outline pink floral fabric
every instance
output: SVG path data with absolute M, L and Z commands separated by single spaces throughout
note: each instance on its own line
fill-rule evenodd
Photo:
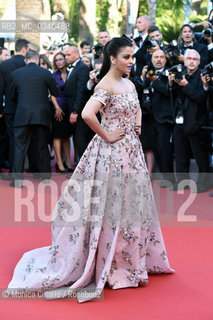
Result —
M 173 272 L 169 264 L 156 210 L 151 184 L 142 149 L 139 139 L 134 130 L 137 110 L 140 108 L 136 93 L 112 95 L 103 89 L 98 89 L 91 98 L 100 101 L 103 105 L 100 111 L 102 118 L 101 125 L 109 131 L 122 126 L 125 130 L 125 138 L 112 144 L 108 143 L 96 134 L 86 150 L 60 198 L 53 213 L 52 230 L 52 246 L 36 249 L 25 253 L 15 269 L 13 278 L 9 285 L 9 289 L 32 290 L 44 289 L 47 300 L 66 297 L 71 290 L 93 290 L 95 296 L 103 290 L 106 281 L 112 289 L 128 287 L 137 287 L 141 281 L 148 279 L 148 273 L 169 273 Z M 91 298 L 79 298 L 80 302 Z

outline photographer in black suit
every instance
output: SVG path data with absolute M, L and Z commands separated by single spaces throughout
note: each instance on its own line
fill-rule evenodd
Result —
M 26 55 L 26 66 L 15 71 L 12 75 L 12 83 L 10 89 L 12 99 L 17 100 L 17 104 L 14 122 L 14 137 L 15 143 L 13 169 L 13 173 L 14 181 L 12 181 L 11 186 L 20 187 L 22 186 L 23 173 L 23 167 L 26 154 L 30 144 L 30 140 L 33 133 L 37 136 L 38 148 L 38 167 L 43 179 L 50 179 L 50 160 L 48 148 L 48 131 L 51 121 L 51 111 L 48 99 L 48 90 L 52 96 L 58 96 L 58 90 L 51 76 L 51 73 L 47 70 L 38 66 L 39 60 L 39 55 L 37 51 L 29 50 Z
M 78 48 L 70 45 L 66 48 L 65 52 L 65 56 L 66 62 L 70 67 L 70 71 L 68 75 L 65 87 L 65 94 L 68 99 L 68 104 L 70 115 L 70 122 L 73 127 L 76 123 L 75 135 L 75 139 L 77 146 L 79 157 L 81 157 L 85 149 L 84 134 L 82 134 L 83 127 L 82 124 L 83 121 L 81 117 L 81 113 L 85 104 L 86 104 L 87 100 L 86 86 L 89 78 L 89 68 L 80 60 L 80 56 Z
M 10 164 L 12 167 L 14 148 L 14 134 L 13 130 L 14 124 L 14 116 L 16 109 L 16 103 L 13 101 L 11 99 L 10 89 L 12 74 L 13 71 L 26 65 L 24 59 L 26 54 L 30 48 L 30 44 L 28 40 L 24 39 L 17 39 L 15 45 L 15 55 L 11 58 L 2 62 L 0 65 L 0 114 L 3 114 L 5 122 L 7 128 L 7 132 L 9 139 L 9 158 Z M 3 97 L 5 97 L 5 106 L 3 109 Z M 3 179 L 7 179 L 7 176 L 2 176 Z M 2 161 L 0 158 L 0 165 Z
M 206 132 L 200 128 L 207 123 L 206 93 L 204 90 L 202 81 L 200 76 L 201 72 L 198 67 L 200 63 L 200 54 L 195 50 L 189 49 L 185 51 L 184 60 L 186 70 L 185 74 L 179 75 L 177 79 L 176 75 L 169 75 L 169 80 L 172 90 L 172 96 L 174 103 L 174 112 L 176 123 L 174 131 L 174 140 L 176 160 L 176 171 L 178 174 L 178 182 L 183 179 L 189 179 L 190 156 L 192 152 L 197 164 L 199 171 L 197 183 L 197 190 L 192 188 L 191 192 L 204 192 L 208 190 L 208 185 L 206 172 L 209 172 L 209 168 L 208 147 L 206 141 Z M 176 191 L 179 185 L 177 183 L 174 188 Z
M 166 57 L 164 51 L 157 49 L 152 55 L 152 66 L 145 66 L 143 69 L 142 77 L 138 79 L 137 83 L 135 83 L 139 94 L 141 90 L 146 89 L 149 91 L 150 97 L 149 113 L 151 113 L 153 120 L 152 127 L 152 134 L 154 145 L 154 155 L 159 168 L 163 175 L 164 179 L 169 181 L 170 183 L 165 182 L 161 183 L 161 187 L 172 186 L 170 185 L 175 183 L 173 165 L 173 150 L 172 139 L 174 127 L 174 123 L 170 98 L 168 84 L 168 78 L 166 75 L 166 71 L 165 67 L 166 63 Z
M 202 73 L 201 76 L 201 77 L 205 91 L 206 90 L 208 94 L 208 104 L 207 104 L 211 115 L 210 122 L 210 126 L 212 129 L 213 131 L 213 71 L 213 62 L 212 65 L 211 73 L 209 74 Z M 211 187 L 213 187 L 213 177 L 211 177 Z M 212 197 L 213 197 L 213 192 L 208 195 Z M 211 176 L 213 175 L 211 172 Z
M 174 65 L 175 65 L 179 63 L 184 64 L 184 55 L 186 50 L 189 49 L 193 49 L 197 51 L 199 53 L 200 57 L 200 68 L 203 68 L 208 62 L 208 50 L 206 45 L 201 43 L 199 43 L 195 40 L 195 36 L 193 27 L 189 24 L 184 24 L 181 28 L 180 39 L 180 43 L 179 47 L 180 51 L 180 55 L 177 57 L 173 59 Z

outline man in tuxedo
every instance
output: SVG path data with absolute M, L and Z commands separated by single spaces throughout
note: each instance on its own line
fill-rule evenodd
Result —
M 148 30 L 150 26 L 151 22 L 151 20 L 149 16 L 139 16 L 136 23 L 136 27 L 138 30 L 139 36 L 133 40 L 134 51 L 134 55 L 136 59 L 136 74 L 140 76 L 143 68 L 146 63 L 146 59 L 144 59 L 144 57 L 146 54 L 147 53 L 145 45 L 144 45 L 146 40 L 148 36 Z
M 208 97 L 208 105 L 207 103 L 210 113 L 210 119 L 209 124 L 213 131 L 213 74 L 209 75 L 208 73 L 207 75 L 202 73 L 201 75 L 202 83 L 203 81 L 204 90 L 207 91 Z M 210 179 L 210 185 L 212 189 L 213 187 L 213 173 L 211 170 Z M 213 193 L 212 191 L 209 195 L 209 196 L 213 197 Z
M 175 76 L 171 75 L 169 76 L 169 80 L 172 90 L 172 94 L 174 109 L 175 120 L 174 139 L 176 162 L 176 169 L 178 180 L 178 182 L 183 179 L 189 179 L 190 156 L 192 152 L 197 164 L 199 170 L 197 184 L 197 190 L 192 188 L 191 192 L 204 192 L 208 190 L 207 174 L 209 171 L 209 162 L 208 145 L 206 142 L 208 138 L 205 131 L 201 129 L 202 125 L 207 125 L 207 118 L 206 93 L 204 90 L 202 81 L 200 76 L 201 72 L 198 67 L 200 63 L 200 55 L 195 49 L 187 49 L 184 55 L 184 63 L 186 67 L 186 75 L 183 74 L 180 79 L 175 78 Z M 177 191 L 178 184 L 173 188 Z
M 33 133 L 37 136 L 39 164 L 38 162 L 39 171 L 43 179 L 50 179 L 50 160 L 48 148 L 48 131 L 51 121 L 51 112 L 48 99 L 48 92 L 54 96 L 58 96 L 58 90 L 53 79 L 49 71 L 39 66 L 39 55 L 37 51 L 29 50 L 26 55 L 26 66 L 13 72 L 12 77 L 12 83 L 10 89 L 12 99 L 17 99 L 17 104 L 14 122 L 14 134 L 15 146 L 14 151 L 13 174 L 14 181 L 12 181 L 11 186 L 20 187 L 22 186 L 24 160 L 30 144 L 30 140 Z
M 16 102 L 11 100 L 10 88 L 12 76 L 12 72 L 17 69 L 26 65 L 24 60 L 26 54 L 30 48 L 30 44 L 28 40 L 24 39 L 17 39 L 15 45 L 15 55 L 11 58 L 4 61 L 0 64 L 0 116 L 4 117 L 5 122 L 9 139 L 9 159 L 11 167 L 12 167 L 14 148 L 14 129 L 13 131 L 14 123 L 14 117 L 16 109 Z M 10 179 L 10 176 L 3 175 L 2 178 L 5 179 Z M 2 166 L 2 162 L 4 159 L 0 155 L 0 166 Z M 6 105 L 3 107 L 3 103 Z
M 156 161 L 160 170 L 163 175 L 163 178 L 167 181 L 160 183 L 161 187 L 170 186 L 175 183 L 174 173 L 173 166 L 173 150 L 172 139 L 174 127 L 174 123 L 170 98 L 168 83 L 168 78 L 165 71 L 166 59 L 165 52 L 159 49 L 154 51 L 152 55 L 151 62 L 155 69 L 155 73 L 151 74 L 147 73 L 147 65 L 143 69 L 142 75 L 135 84 L 138 92 L 142 91 L 149 90 L 150 94 L 150 108 L 148 111 L 152 116 L 153 118 L 151 135 L 153 140 L 154 146 L 154 153 Z M 170 183 L 166 182 L 169 181 Z
M 184 24 L 181 28 L 181 32 L 180 36 L 182 41 L 182 43 L 179 47 L 181 53 L 176 59 L 174 62 L 174 64 L 176 64 L 180 63 L 184 64 L 184 54 L 187 49 L 193 49 L 197 51 L 199 53 L 200 57 L 200 63 L 199 67 L 202 68 L 208 63 L 208 49 L 206 45 L 204 44 L 198 43 L 198 42 L 194 40 L 195 35 L 194 34 L 194 30 L 192 26 L 188 24 Z
M 6 126 L 3 114 L 0 114 L 0 172 L 2 175 L 2 171 L 1 168 L 3 164 L 4 160 L 6 160 L 8 157 L 8 138 Z M 9 59 L 8 49 L 5 47 L 0 47 L 0 63 L 8 59 Z M 4 106 L 4 101 L 3 104 Z
M 71 45 L 66 48 L 65 52 L 65 56 L 66 62 L 70 68 L 65 87 L 65 95 L 67 96 L 70 115 L 70 122 L 72 126 L 76 125 L 75 132 L 75 139 L 77 146 L 78 154 L 80 158 L 85 150 L 85 146 L 84 135 L 82 131 L 83 130 L 81 114 L 83 108 L 87 101 L 87 95 L 86 88 L 87 82 L 89 78 L 89 68 L 80 60 L 80 56 L 78 48 Z
M 166 51 L 167 47 L 167 45 L 163 42 L 162 38 L 162 34 L 160 30 L 157 26 L 153 25 L 149 27 L 147 31 L 148 35 L 146 38 L 146 39 L 143 44 L 144 51 L 143 56 L 143 62 L 145 65 L 149 65 L 153 63 L 151 61 L 152 57 L 152 54 L 156 51 L 160 49 L 161 50 Z M 148 44 L 149 40 L 153 41 L 154 39 L 154 43 L 155 45 L 150 47 Z M 167 66 L 169 66 L 168 64 L 167 62 Z

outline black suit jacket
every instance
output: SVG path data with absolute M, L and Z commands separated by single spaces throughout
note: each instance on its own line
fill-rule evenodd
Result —
M 209 106 L 213 111 L 213 85 L 211 86 L 209 86 L 208 93 L 208 100 Z M 213 123 L 213 118 L 212 121 Z
M 51 95 L 56 96 L 58 95 L 58 90 L 52 77 L 50 72 L 34 63 L 29 63 L 28 65 L 13 72 L 12 76 L 11 91 L 11 98 L 15 100 L 17 99 L 17 107 L 15 115 L 14 126 L 15 127 L 30 125 L 35 124 L 39 125 L 50 126 L 51 120 L 51 112 L 50 105 L 48 99 L 48 92 L 50 91 Z
M 143 67 L 146 65 L 147 65 L 147 61 L 149 61 L 150 55 L 147 51 L 146 48 L 146 42 L 148 39 L 148 35 L 142 44 L 142 45 L 134 55 L 134 56 L 136 59 L 136 75 L 141 75 Z M 139 42 L 136 41 L 137 46 L 139 46 Z
M 208 54 L 208 49 L 206 45 L 204 44 L 199 43 L 197 42 L 193 42 L 193 49 L 194 49 L 200 54 L 201 60 L 200 58 L 200 63 L 199 67 L 202 68 L 207 64 L 209 59 Z M 184 54 L 184 53 L 187 48 L 182 45 L 181 44 L 180 49 L 181 53 Z M 181 62 L 176 63 L 178 64 Z
M 150 111 L 153 115 L 154 118 L 157 123 L 164 124 L 173 124 L 174 120 L 173 116 L 170 96 L 168 82 L 168 78 L 165 74 L 164 69 L 158 76 L 156 80 L 152 83 L 149 79 L 145 79 L 143 82 L 139 76 L 135 84 L 140 96 L 144 94 L 142 92 L 144 88 L 152 88 L 150 97 L 151 101 L 150 105 L 151 107 Z
M 1 112 L 2 114 L 4 109 L 4 113 L 15 113 L 16 108 L 16 104 L 15 102 L 11 100 L 10 88 L 12 76 L 12 72 L 17 69 L 22 67 L 25 66 L 24 57 L 25 56 L 19 55 L 14 55 L 13 57 L 7 60 L 2 62 L 0 65 L 0 114 Z M 3 107 L 3 96 L 5 96 L 5 106 L 3 110 Z
M 79 60 L 76 65 L 73 69 L 65 85 L 65 89 L 64 92 L 67 97 L 68 101 L 69 111 L 71 113 L 75 113 L 80 114 L 87 100 L 87 96 L 86 92 L 87 90 L 86 85 L 89 78 L 89 68 L 80 60 Z
M 180 96 L 183 103 L 183 110 L 184 120 L 183 129 L 186 135 L 190 135 L 196 133 L 202 125 L 207 125 L 207 105 L 206 101 L 207 97 L 207 92 L 204 91 L 203 85 L 202 81 L 200 77 L 201 70 L 198 68 L 191 76 L 187 77 L 188 83 L 186 86 L 182 87 L 178 86 L 178 85 L 174 87 L 172 91 L 173 93 L 173 97 L 175 96 L 175 101 L 174 105 L 175 109 L 175 115 L 178 113 L 179 106 L 177 102 Z M 176 90 L 176 95 L 174 94 Z
M 139 49 L 134 55 L 134 56 L 136 59 L 136 72 L 135 72 L 137 76 L 140 76 L 142 72 L 143 67 L 146 65 L 150 65 L 151 63 L 151 61 L 152 55 L 148 52 L 146 48 L 146 44 L 149 39 L 148 36 L 147 36 L 142 45 Z M 160 49 L 164 51 L 167 49 L 167 45 L 166 44 L 162 42 L 160 46 Z M 137 46 L 139 46 L 139 40 L 138 42 L 136 41 Z

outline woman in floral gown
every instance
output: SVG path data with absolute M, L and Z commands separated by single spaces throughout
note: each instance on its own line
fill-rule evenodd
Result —
M 65 298 L 73 292 L 78 292 L 78 301 L 86 301 L 100 294 L 106 283 L 113 289 L 142 286 L 146 285 L 148 280 L 148 272 L 155 273 L 169 273 L 173 272 L 169 264 L 156 210 L 151 184 L 139 138 L 141 121 L 141 112 L 135 89 L 132 82 L 122 77 L 123 73 L 130 73 L 133 62 L 133 50 L 131 41 L 125 38 L 113 38 L 106 46 L 104 51 L 104 62 L 101 72 L 102 79 L 96 88 L 95 92 L 86 105 L 82 113 L 83 118 L 86 122 L 96 133 L 86 150 L 60 198 L 53 213 L 52 222 L 52 246 L 40 248 L 25 253 L 15 268 L 13 278 L 9 285 L 9 290 L 44 290 L 45 299 Z M 101 114 L 102 118 L 101 125 L 96 117 L 98 110 Z M 91 295 L 84 295 L 87 291 Z

